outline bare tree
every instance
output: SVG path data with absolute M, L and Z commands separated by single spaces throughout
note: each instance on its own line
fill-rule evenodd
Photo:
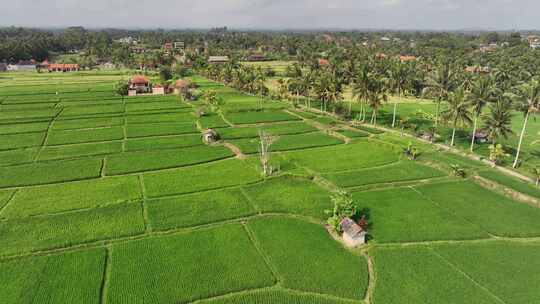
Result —
M 269 163 L 270 161 L 270 154 L 269 150 L 272 144 L 276 142 L 280 138 L 270 134 L 263 130 L 259 130 L 259 134 L 260 144 L 259 154 L 264 176 L 268 176 L 272 174 L 272 168 Z

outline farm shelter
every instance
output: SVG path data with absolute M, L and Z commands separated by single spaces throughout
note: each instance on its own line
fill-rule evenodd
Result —
M 132 78 L 129 82 L 129 90 L 131 91 L 135 91 L 136 94 L 143 93 L 150 93 L 151 91 L 151 85 L 149 80 L 146 76 L 142 75 L 136 75 L 132 77 Z
M 48 72 L 68 72 L 79 71 L 80 69 L 80 65 L 78 64 L 49 64 L 47 67 Z
M 216 142 L 219 140 L 219 135 L 216 131 L 212 129 L 207 129 L 209 130 L 205 130 L 203 134 L 203 141 L 208 144 Z
M 365 239 L 367 232 L 358 224 L 349 218 L 345 218 L 341 221 L 340 226 L 343 231 L 343 240 L 348 247 L 356 247 L 365 244 Z
M 487 131 L 483 130 L 479 130 L 474 134 L 474 138 L 475 142 L 480 143 L 486 143 L 488 140 L 488 135 Z

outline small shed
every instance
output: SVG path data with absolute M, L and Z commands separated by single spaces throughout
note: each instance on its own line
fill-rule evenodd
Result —
M 345 218 L 341 221 L 340 226 L 344 234 L 342 235 L 344 243 L 349 247 L 356 247 L 365 244 L 367 232 L 360 225 L 355 222 L 350 218 Z
M 203 141 L 208 144 L 214 143 L 218 141 L 220 139 L 219 136 L 219 135 L 215 130 L 211 129 L 208 129 L 203 132 Z
M 474 138 L 475 142 L 480 143 L 484 143 L 488 142 L 488 139 L 489 135 L 487 131 L 483 130 L 477 130 L 474 135 Z

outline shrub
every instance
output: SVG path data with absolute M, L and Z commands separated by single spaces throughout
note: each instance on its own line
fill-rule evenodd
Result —
M 342 233 L 340 224 L 343 219 L 349 217 L 353 217 L 357 213 L 356 207 L 351 196 L 347 193 L 341 190 L 339 193 L 332 195 L 331 199 L 334 204 L 333 210 L 326 210 L 325 213 L 331 215 L 327 220 L 328 225 L 330 225 L 337 233 Z

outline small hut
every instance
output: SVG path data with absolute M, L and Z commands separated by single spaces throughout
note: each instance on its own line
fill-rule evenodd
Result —
M 344 243 L 349 247 L 356 247 L 365 244 L 367 232 L 360 225 L 355 222 L 350 218 L 345 218 L 341 221 L 340 226 L 344 234 L 342 235 Z
M 475 142 L 480 143 L 484 143 L 488 142 L 489 133 L 484 130 L 477 130 L 474 135 L 474 138 Z
M 215 130 L 211 129 L 208 129 L 203 132 L 203 141 L 208 144 L 214 143 L 218 141 L 220 139 L 219 135 Z

